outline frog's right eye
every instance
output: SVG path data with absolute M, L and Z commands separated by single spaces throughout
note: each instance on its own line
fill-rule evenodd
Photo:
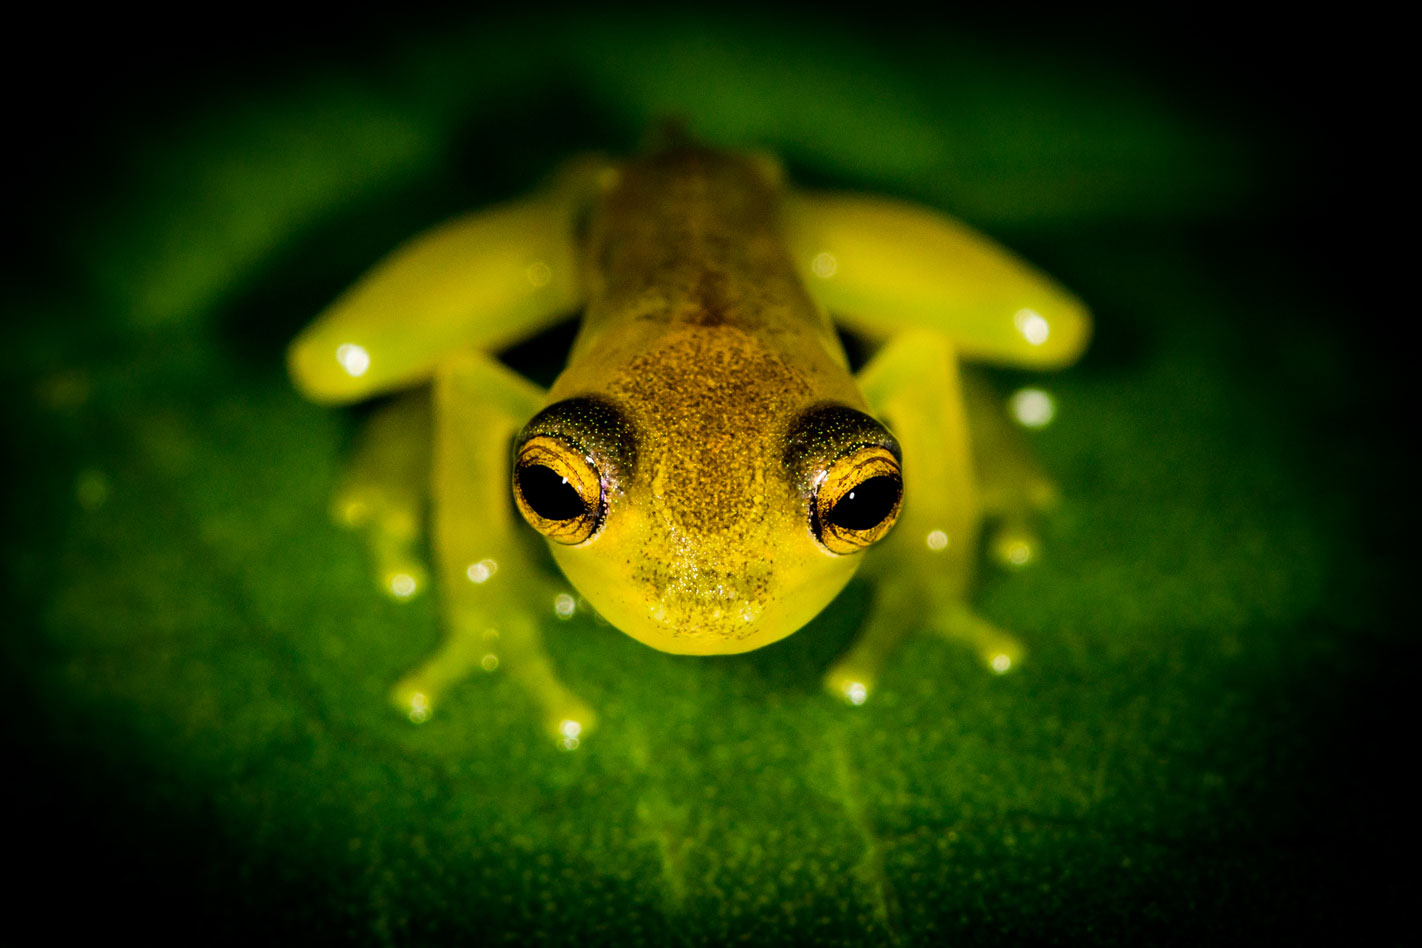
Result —
M 581 543 L 594 536 L 602 524 L 606 513 L 604 485 L 592 459 L 574 445 L 556 436 L 537 435 L 524 442 L 517 452 L 514 465 L 513 492 L 520 514 L 538 531 L 554 541 L 569 545 Z
M 815 540 L 829 553 L 843 556 L 860 552 L 886 536 L 898 518 L 903 498 L 901 451 L 896 439 L 880 421 L 846 405 L 824 404 L 811 407 L 794 421 L 787 432 L 784 458 L 793 483 L 798 483 L 808 502 L 808 527 Z
M 811 530 L 829 552 L 844 555 L 857 552 L 873 544 L 886 535 L 895 523 L 901 507 L 903 488 L 899 461 L 893 452 L 880 445 L 863 445 L 840 457 L 831 465 L 815 492 L 811 509 Z

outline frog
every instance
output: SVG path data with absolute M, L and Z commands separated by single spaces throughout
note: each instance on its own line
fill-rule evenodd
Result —
M 1075 363 L 1090 339 L 1091 315 L 1078 297 L 986 236 L 941 211 L 892 198 L 797 188 L 774 156 L 671 136 L 620 159 L 592 153 L 568 160 L 529 195 L 459 216 L 397 247 L 298 334 L 287 350 L 289 376 L 302 396 L 329 407 L 378 399 L 332 497 L 331 515 L 364 538 L 377 585 L 397 601 L 437 588 L 444 636 L 432 656 L 394 683 L 389 700 L 415 723 L 425 722 L 455 685 L 480 671 L 503 670 L 531 697 L 544 731 L 566 749 L 575 748 L 597 725 L 597 711 L 562 680 L 543 641 L 548 626 L 582 607 L 637 641 L 666 653 L 706 656 L 746 653 L 784 639 L 831 605 L 856 573 L 873 589 L 871 607 L 853 641 L 823 672 L 824 689 L 853 707 L 875 694 L 891 654 L 911 632 L 932 632 L 971 648 L 989 672 L 1004 673 L 1021 663 L 1022 642 L 971 608 L 971 590 L 982 548 L 1007 566 L 1032 562 L 1041 544 L 1036 523 L 1058 495 L 984 374 L 985 365 L 1049 371 Z M 564 369 L 546 389 L 506 365 L 499 354 L 571 318 L 579 320 Z M 867 354 L 855 369 L 846 353 L 845 336 L 859 340 Z

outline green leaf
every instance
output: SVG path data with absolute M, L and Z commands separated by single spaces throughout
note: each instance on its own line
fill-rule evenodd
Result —
M 1388 503 L 1362 335 L 1344 330 L 1317 273 L 1299 260 L 1258 162 L 1275 144 L 1174 104 L 1136 67 L 1062 49 L 1018 58 L 1010 36 L 946 31 L 884 46 L 881 34 L 791 20 L 669 15 L 630 22 L 519 20 L 397 35 L 361 64 L 292 69 L 115 141 L 111 179 L 58 227 L 63 282 L 41 269 L 23 281 L 6 378 L 6 429 L 17 459 L 5 567 L 18 618 L 5 647 L 26 845 L 12 860 L 32 873 L 21 894 L 59 884 L 91 912 L 46 921 L 55 935 L 96 922 L 176 940 L 196 921 L 232 940 L 270 936 L 370 943 L 846 944 L 1196 941 L 1332 925 L 1367 892 L 1386 913 L 1399 893 L 1368 861 L 1394 816 L 1382 773 L 1401 673 L 1386 662 L 1400 640 L 1384 559 L 1361 502 Z M 661 655 L 581 616 L 547 633 L 560 672 L 603 713 L 602 728 L 573 754 L 546 745 L 523 694 L 497 674 L 458 686 L 432 720 L 417 728 L 385 705 L 385 689 L 436 644 L 438 621 L 429 599 L 395 605 L 372 589 L 358 548 L 326 521 L 325 501 L 358 418 L 302 403 L 282 375 L 281 344 L 384 249 L 445 215 L 516 192 L 565 155 L 591 146 L 617 150 L 663 113 L 681 113 L 708 139 L 777 150 L 804 179 L 924 199 L 997 232 L 1073 288 L 1097 310 L 1098 336 L 1084 365 L 1046 380 L 1060 415 L 1034 442 L 1065 493 L 1040 565 L 1010 577 L 985 568 L 977 606 L 1029 645 L 1021 670 L 996 679 L 950 642 L 910 639 L 869 704 L 850 710 L 819 693 L 818 675 L 852 635 L 873 591 L 856 585 L 809 628 L 761 652 L 718 661 Z

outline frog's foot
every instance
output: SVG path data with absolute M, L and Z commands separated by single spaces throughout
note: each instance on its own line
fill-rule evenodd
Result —
M 556 679 L 538 680 L 540 676 L 524 674 L 516 677 L 538 704 L 541 729 L 561 750 L 575 750 L 597 726 L 597 714 L 590 706 Z M 390 699 L 393 705 L 413 723 L 423 723 L 431 717 L 448 687 L 455 683 L 447 678 L 450 667 L 438 664 L 445 657 L 442 653 L 404 677 L 390 690 Z M 486 653 L 477 666 L 491 672 L 499 667 L 495 653 Z
M 887 659 L 909 633 L 925 629 L 944 638 L 968 645 L 977 655 L 987 670 L 1000 675 L 1015 669 L 1026 652 L 1019 640 L 973 612 L 965 603 L 944 601 L 939 597 L 889 589 L 881 598 L 859 637 L 849 651 L 830 667 L 822 681 L 828 693 L 853 706 L 862 705 L 871 698 Z
M 984 509 L 991 521 L 987 531 L 987 553 L 999 566 L 1009 570 L 1019 570 L 1036 562 L 1042 551 L 1041 535 L 1036 525 L 1042 516 L 1056 506 L 1059 499 L 1055 484 L 1035 471 L 1021 471 L 1014 482 L 995 484 L 983 491 Z
M 394 496 L 377 484 L 347 482 L 333 497 L 331 512 L 333 520 L 339 525 L 361 534 L 368 553 L 375 581 L 381 592 L 398 601 L 408 601 L 426 589 L 429 583 L 429 572 L 418 552 L 422 541 L 421 522 L 422 512 L 415 498 L 398 494 Z
M 389 694 L 393 705 L 416 724 L 427 721 L 450 688 L 473 674 L 508 673 L 536 703 L 542 730 L 563 750 L 574 750 L 596 728 L 597 713 L 559 678 L 537 634 L 537 617 L 525 615 L 494 625 L 471 615 L 461 618 L 435 654 L 398 681 Z
M 876 597 L 871 614 L 848 652 L 833 663 L 823 677 L 823 686 L 829 694 L 852 706 L 862 706 L 873 694 L 887 659 L 914 627 L 912 590 L 900 585 L 888 585 Z
M 415 669 L 405 675 L 394 685 L 389 694 L 392 704 L 414 723 L 421 724 L 430 718 L 448 689 L 479 670 L 492 674 L 499 666 L 497 632 L 491 628 L 483 636 L 463 635 L 450 635 L 442 642 L 438 651 Z
M 987 522 L 987 553 L 999 566 L 1015 571 L 1036 562 L 1043 548 L 1036 522 L 1058 504 L 1059 495 L 1055 484 L 1042 469 L 1023 434 L 1022 428 L 1038 427 L 1050 420 L 1051 398 L 1037 389 L 1023 389 L 1004 404 L 986 378 L 977 373 L 965 371 L 963 376 L 966 406 L 974 436 L 979 509 Z
M 1019 665 L 1025 653 L 1025 648 L 1017 638 L 977 614 L 967 604 L 957 603 L 944 608 L 935 618 L 933 630 L 946 639 L 964 644 L 973 650 L 988 670 L 999 675 L 1008 673 Z

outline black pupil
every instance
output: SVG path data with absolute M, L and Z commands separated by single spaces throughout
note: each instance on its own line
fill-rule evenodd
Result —
M 866 530 L 878 525 L 890 514 L 899 500 L 901 484 L 898 478 L 890 476 L 875 476 L 867 479 L 842 496 L 827 516 L 828 522 L 842 529 L 856 531 Z
M 586 507 L 578 493 L 563 477 L 547 466 L 541 465 L 531 465 L 521 469 L 519 473 L 519 488 L 525 502 L 539 516 L 552 521 L 568 520 L 586 514 Z

